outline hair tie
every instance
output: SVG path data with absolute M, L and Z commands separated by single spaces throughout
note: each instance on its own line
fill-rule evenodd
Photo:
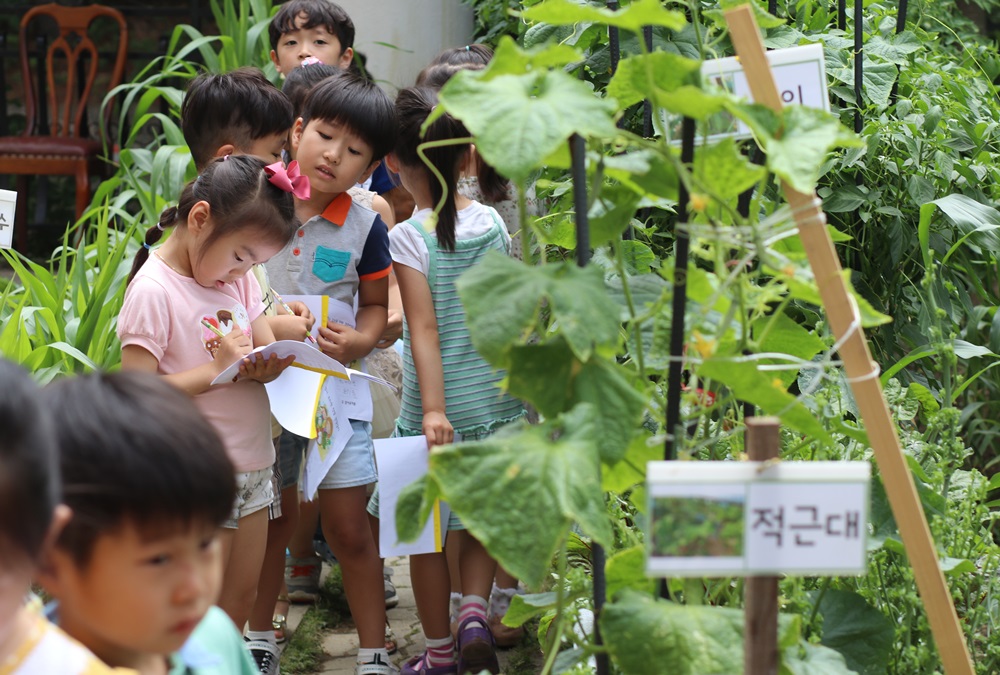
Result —
M 224 161 L 224 162 L 229 160 L 231 156 L 231 154 L 227 154 L 222 157 L 222 161 Z
M 306 57 L 299 66 L 303 68 L 311 65 L 320 64 L 324 63 L 318 58 L 313 56 Z
M 264 167 L 264 171 L 268 176 L 269 182 L 284 191 L 292 193 L 297 199 L 306 200 L 310 199 L 310 185 L 308 177 L 300 174 L 298 161 L 294 160 L 286 168 L 280 161 Z
M 147 251 L 151 249 L 151 247 L 149 243 L 143 242 L 142 246 L 147 250 Z
M 470 45 L 466 45 L 465 47 L 465 51 L 467 52 L 471 51 L 470 49 Z
M 166 231 L 165 230 L 164 225 L 163 227 L 162 223 L 157 223 L 156 228 L 162 232 Z

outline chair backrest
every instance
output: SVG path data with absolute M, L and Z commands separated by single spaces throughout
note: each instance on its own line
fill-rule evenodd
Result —
M 125 66 L 127 47 L 127 25 L 119 10 L 99 5 L 68 7 L 53 3 L 35 7 L 26 12 L 20 23 L 19 36 L 20 59 L 26 98 L 26 135 L 34 135 L 39 100 L 33 83 L 28 55 L 28 26 L 35 19 L 46 16 L 54 20 L 58 28 L 58 37 L 52 41 L 45 54 L 45 65 L 49 110 L 52 117 L 51 135 L 81 137 L 86 135 L 82 123 L 88 100 L 98 74 L 98 50 L 88 32 L 93 21 L 99 17 L 107 17 L 117 23 L 119 31 L 118 45 L 109 82 L 109 91 L 121 83 Z M 61 71 L 65 63 L 65 82 L 57 82 L 57 68 Z M 65 57 L 64 61 L 56 60 L 59 53 Z

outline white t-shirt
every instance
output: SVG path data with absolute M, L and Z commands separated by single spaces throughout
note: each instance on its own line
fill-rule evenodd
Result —
M 427 277 L 430 265 L 429 252 L 424 239 L 411 222 L 403 221 L 389 231 L 390 249 L 393 262 L 408 266 L 421 272 Z M 495 222 L 504 223 L 495 210 L 474 200 L 471 204 L 457 213 L 456 230 L 456 241 L 473 238 L 484 235 L 493 228 Z M 412 218 L 424 224 L 433 209 L 422 209 L 415 212 Z M 507 249 L 510 250 L 510 237 L 505 226 L 501 234 L 506 239 Z

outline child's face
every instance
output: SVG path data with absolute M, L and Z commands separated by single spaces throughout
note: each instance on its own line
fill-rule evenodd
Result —
M 276 49 L 270 52 L 271 59 L 279 73 L 287 74 L 309 56 L 319 59 L 322 63 L 344 69 L 349 67 L 353 57 L 353 48 L 342 49 L 339 38 L 322 25 L 304 29 L 303 25 L 309 21 L 305 14 L 300 14 L 296 19 L 296 30 L 283 34 L 279 40 Z
M 300 118 L 293 129 L 292 146 L 302 171 L 309 178 L 311 190 L 315 193 L 335 195 L 345 192 L 356 184 L 367 179 L 378 165 L 373 160 L 374 151 L 368 143 L 341 124 L 313 118 L 303 129 Z
M 124 666 L 143 662 L 151 657 L 169 655 L 180 648 L 217 598 L 221 587 L 221 545 L 217 537 L 217 528 L 202 523 L 186 529 L 170 530 L 153 538 L 144 538 L 133 523 L 127 521 L 120 529 L 98 537 L 88 564 L 81 569 L 66 552 L 55 549 L 46 578 L 48 589 L 59 601 L 60 626 L 111 665 Z
M 192 255 L 192 276 L 199 285 L 206 288 L 221 288 L 240 279 L 248 273 L 254 265 L 264 263 L 283 248 L 283 243 L 272 242 L 247 227 L 219 237 L 205 247 L 200 243 L 208 239 L 212 226 L 210 218 L 193 227 L 196 238 L 194 243 L 200 253 Z M 191 229 L 191 216 L 189 216 L 189 229 Z

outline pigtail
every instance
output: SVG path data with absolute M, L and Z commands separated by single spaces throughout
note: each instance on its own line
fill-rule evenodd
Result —
M 435 232 L 439 243 L 445 250 L 454 251 L 456 239 L 457 209 L 455 198 L 459 169 L 458 162 L 454 160 L 456 145 L 425 150 L 428 159 L 440 174 L 440 179 L 433 175 L 429 175 L 429 187 L 434 205 L 440 204 Z
M 144 243 L 137 252 L 126 284 L 132 281 L 142 266 L 149 258 L 151 247 L 160 241 L 166 227 L 172 226 L 176 223 L 178 215 L 178 206 L 171 206 L 163 211 L 160 217 L 158 224 L 148 229 L 144 238 Z

